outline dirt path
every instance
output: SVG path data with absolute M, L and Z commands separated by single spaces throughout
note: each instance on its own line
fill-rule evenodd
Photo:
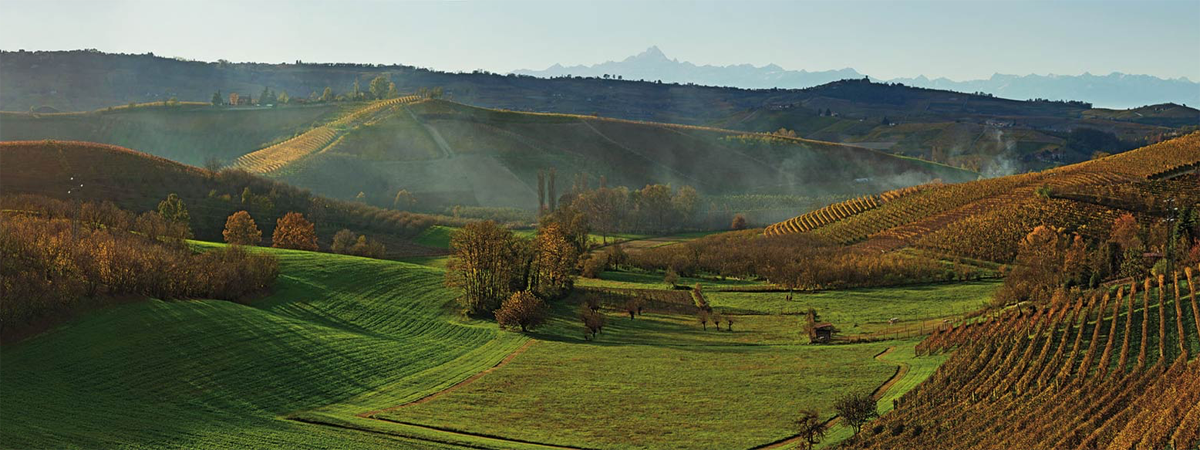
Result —
M 894 362 L 888 361 L 884 358 L 893 352 L 897 347 L 893 346 L 873 357 L 877 360 L 886 363 L 897 365 L 897 369 L 894 375 L 878 387 L 872 393 L 872 397 L 877 401 L 883 397 L 891 388 L 907 375 L 910 369 L 910 365 L 902 362 Z M 797 435 L 789 438 L 761 446 L 754 447 L 750 450 L 763 450 L 790 447 L 801 442 L 801 436 Z M 840 421 L 840 417 L 835 416 L 823 423 L 826 430 L 830 429 Z
M 381 420 L 372 416 L 383 413 L 398 410 L 410 406 L 428 402 L 461 388 L 476 381 L 482 377 L 505 365 L 518 356 L 527 350 L 538 341 L 531 339 L 522 346 L 508 355 L 495 365 L 466 379 L 447 388 L 411 402 L 398 405 L 383 409 L 365 412 L 357 415 L 359 417 Z

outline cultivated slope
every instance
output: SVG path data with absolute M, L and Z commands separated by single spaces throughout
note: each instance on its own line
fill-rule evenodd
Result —
M 3 409 L 22 413 L 0 415 L 0 448 L 107 448 L 132 445 L 150 448 L 359 448 L 372 447 L 431 448 L 439 445 L 288 420 L 289 415 L 317 408 L 350 420 L 354 414 L 421 398 L 492 366 L 525 341 L 519 334 L 499 332 L 493 325 L 460 322 L 451 311 L 452 293 L 442 287 L 443 274 L 437 270 L 408 264 L 318 253 L 261 249 L 281 257 L 281 273 L 273 295 L 246 305 L 222 301 L 144 301 L 95 312 L 44 334 L 0 349 L 0 375 L 4 388 Z
M 264 240 L 269 242 L 277 219 L 290 211 L 302 212 L 316 224 L 320 245 L 327 246 L 336 231 L 345 228 L 385 241 L 390 256 L 407 256 L 442 252 L 414 245 L 408 240 L 433 223 L 436 218 L 330 200 L 291 186 L 238 171 L 223 171 L 216 173 L 121 147 L 84 142 L 54 141 L 0 142 L 0 192 L 7 194 L 36 194 L 71 200 L 111 201 L 121 208 L 136 212 L 155 211 L 159 202 L 173 192 L 182 198 L 190 214 L 190 225 L 196 238 L 219 241 L 227 216 L 241 210 L 249 211 L 262 231 Z
M 95 142 L 131 148 L 191 165 L 200 166 L 210 157 L 228 163 L 245 154 L 306 131 L 315 125 L 329 121 L 343 114 L 343 110 L 354 107 L 347 105 L 320 104 L 298 107 L 269 108 L 225 107 L 199 105 L 122 107 L 83 113 L 37 114 L 0 112 L 0 140 L 8 141 L 52 139 Z
M 368 199 L 391 200 L 397 190 L 407 189 L 420 199 L 470 205 L 530 207 L 536 203 L 536 172 L 556 167 L 560 194 L 567 191 L 575 174 L 588 174 L 593 181 L 604 176 L 609 184 L 638 188 L 649 183 L 687 184 L 707 194 L 760 193 L 807 195 L 847 195 L 883 191 L 936 179 L 962 181 L 975 178 L 972 172 L 861 148 L 808 140 L 691 126 L 626 121 L 588 116 L 524 113 L 477 108 L 445 101 L 433 100 L 398 107 L 393 114 L 350 131 L 331 145 L 287 165 L 269 164 L 270 174 L 295 185 L 347 199 L 362 191 Z
M 1103 233 L 1115 218 L 1124 212 L 1157 215 L 1162 199 L 1175 196 L 1181 204 L 1200 201 L 1200 186 L 1192 173 L 1200 163 L 1200 132 L 1117 155 L 1047 171 L 963 183 L 924 186 L 912 193 L 886 201 L 834 205 L 766 228 L 768 234 L 807 232 L 866 251 L 888 251 L 909 245 L 934 249 L 957 255 L 1008 263 L 1015 256 L 1016 244 L 1033 226 L 1049 224 L 1086 235 Z

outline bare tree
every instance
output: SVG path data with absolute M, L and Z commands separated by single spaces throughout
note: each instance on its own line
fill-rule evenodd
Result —
M 802 410 L 796 422 L 798 434 L 801 439 L 805 449 L 812 449 L 826 437 L 826 429 L 824 425 L 820 420 L 816 412 L 812 410 Z
M 873 418 L 878 417 L 876 401 L 868 392 L 852 392 L 843 395 L 836 400 L 834 404 L 835 409 L 844 422 L 850 425 L 854 430 L 855 434 L 861 431 L 862 426 Z

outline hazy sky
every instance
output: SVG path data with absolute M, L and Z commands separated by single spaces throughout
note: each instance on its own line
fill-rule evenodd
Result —
M 153 0 L 115 1 L 0 0 L 0 48 L 38 50 L 94 48 L 110 52 L 146 53 L 203 60 L 286 62 L 294 61 L 400 63 L 447 70 L 485 69 L 498 72 L 620 60 L 655 44 L 670 57 L 702 64 L 778 64 L 789 70 L 822 70 L 851 67 L 874 77 L 943 76 L 954 79 L 985 78 L 994 73 L 1106 74 L 1113 71 L 1200 80 L 1200 0 L 1104 1 L 1097 0 L 825 1 L 753 1 L 731 2 L 518 1 L 246 0 L 241 1 Z

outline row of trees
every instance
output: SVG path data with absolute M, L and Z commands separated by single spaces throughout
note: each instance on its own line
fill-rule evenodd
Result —
M 1037 226 L 1019 243 L 1017 259 L 1001 290 L 997 292 L 995 301 L 1002 305 L 1031 300 L 1042 301 L 1051 299 L 1056 292 L 1076 288 L 1082 289 L 1098 287 L 1102 281 L 1113 278 L 1140 277 L 1168 273 L 1173 265 L 1192 265 L 1200 262 L 1200 237 L 1194 219 L 1154 220 L 1144 225 L 1130 212 L 1116 218 L 1113 222 L 1107 239 L 1090 241 L 1079 234 L 1068 235 L 1061 230 L 1045 226 Z M 1193 214 L 1185 210 L 1184 217 Z
M 588 226 L 581 216 L 565 210 L 546 217 L 532 240 L 524 239 L 491 221 L 469 223 L 454 233 L 451 238 L 452 255 L 447 267 L 446 285 L 460 291 L 459 301 L 466 314 L 476 316 L 494 314 L 502 327 L 518 326 L 524 330 L 537 325 L 544 316 L 544 301 L 565 297 L 573 287 L 580 257 L 588 248 Z
M 760 278 L 784 287 L 798 289 L 832 289 L 854 287 L 883 286 L 947 280 L 948 276 L 963 279 L 980 278 L 982 273 L 965 267 L 948 274 L 947 268 L 938 262 L 923 258 L 911 258 L 896 254 L 848 251 L 844 248 L 807 233 L 797 233 L 775 236 L 766 236 L 751 230 L 707 236 L 680 244 L 648 249 L 629 255 L 627 265 L 649 271 L 670 271 L 682 276 L 713 275 L 743 279 Z
M 3 198 L 4 210 L 21 212 L 6 214 L 0 225 L 0 273 L 4 295 L 0 308 L 0 329 L 6 336 L 13 336 L 33 324 L 57 321 L 82 308 L 105 303 L 111 298 L 130 295 L 160 298 L 207 298 L 238 300 L 269 288 L 278 274 L 278 264 L 274 257 L 244 250 L 237 245 L 195 254 L 184 240 L 190 233 L 176 221 L 181 217 L 168 200 L 163 202 L 162 212 L 138 215 L 116 208 L 110 204 L 83 203 L 73 207 L 70 203 L 41 197 L 20 196 Z
M 326 87 L 319 96 L 315 91 L 310 94 L 307 99 L 301 99 L 305 103 L 327 103 L 331 102 L 381 100 L 395 98 L 400 96 L 395 84 L 388 76 L 378 75 L 370 81 L 366 91 L 360 89 L 360 82 L 356 79 L 350 91 L 343 94 L 335 94 L 331 87 Z M 265 106 L 291 103 L 292 99 L 285 90 L 278 94 L 265 85 L 256 102 L 251 103 Z M 219 106 L 229 104 L 227 100 L 219 89 L 213 95 L 211 101 L 213 105 Z

